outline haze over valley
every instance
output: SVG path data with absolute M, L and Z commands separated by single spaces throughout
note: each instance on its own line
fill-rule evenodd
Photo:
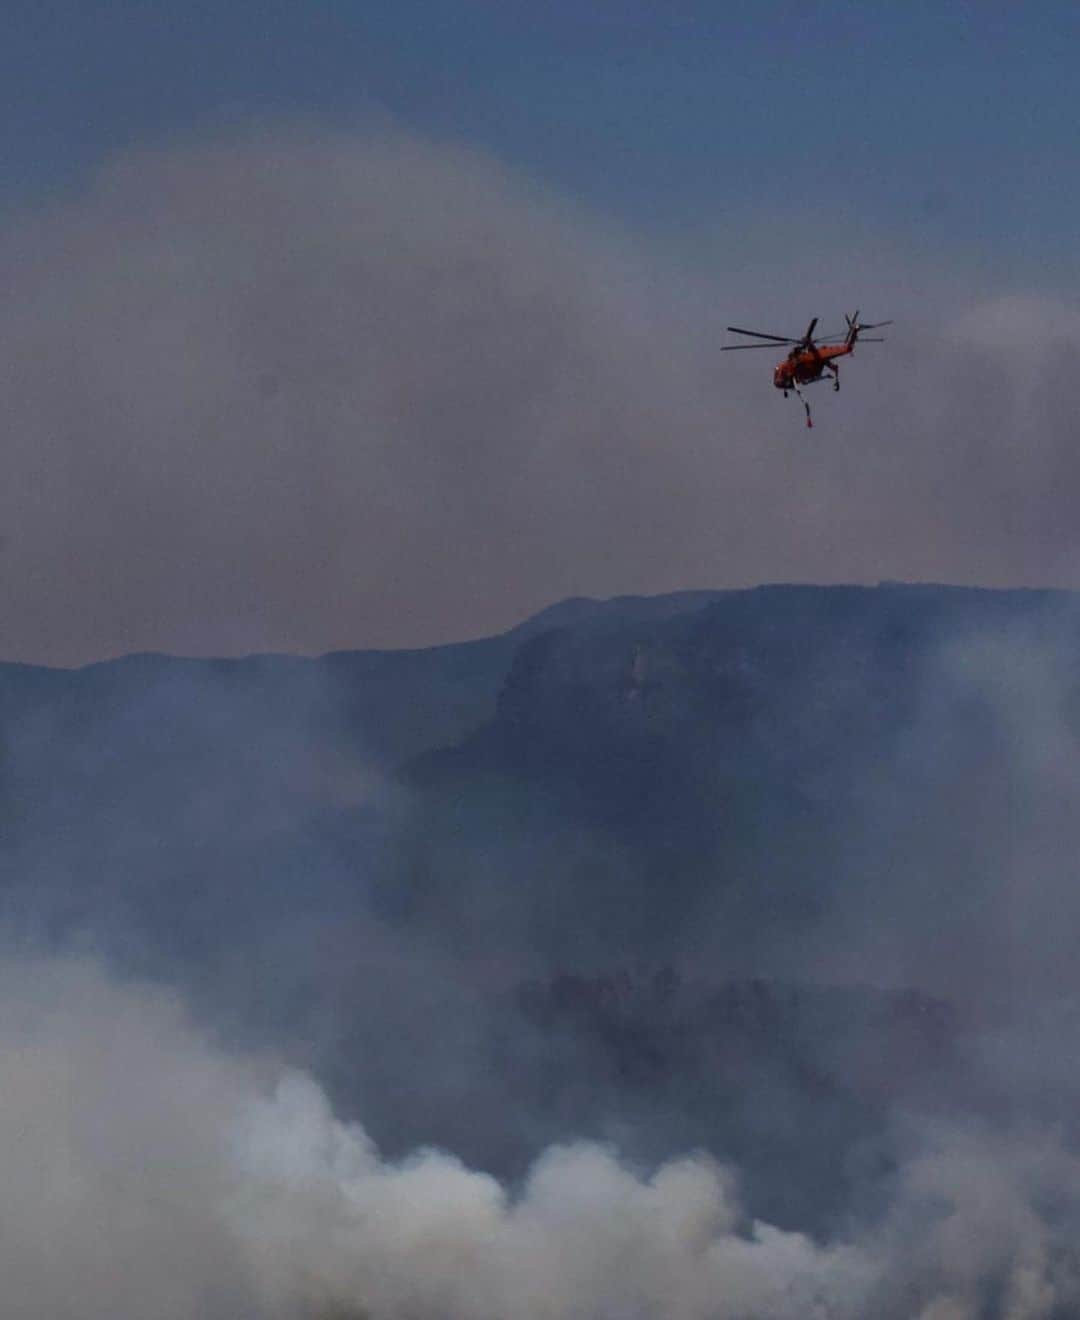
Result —
M 0 1320 L 1071 1320 L 1080 1313 L 1080 887 L 1080 440 L 1072 368 L 1080 352 L 1075 5 L 794 3 L 400 0 L 164 5 L 58 1 L 5 8 L 0 75 Z M 817 343 L 843 349 L 838 390 L 815 389 Z
M 169 1286 L 105 1271 L 97 1305 L 146 1313 L 299 1314 L 310 1306 L 377 1315 L 569 1314 L 794 1315 L 814 1297 L 827 1315 L 909 1315 L 948 1303 L 964 1313 L 1066 1314 L 1073 1305 L 1071 1132 L 1078 1080 L 1064 1050 L 1077 988 L 1072 942 L 1080 604 L 1070 593 L 808 586 L 563 603 L 504 636 L 430 650 L 203 662 L 142 656 L 71 671 L 0 667 L 10 1085 L 26 1106 L 7 1121 L 67 1130 L 71 1146 L 46 1184 L 31 1175 L 20 1199 L 96 1271 L 113 1252 L 166 1261 Z M 108 1220 L 54 1199 L 69 1160 Z M 31 1262 L 14 1246 L 10 1270 L 28 1280 L 26 1314 L 41 1313 Z M 54 1313 L 86 1314 L 84 1304 L 55 1280 Z M 603 1263 L 627 1249 L 642 1257 L 639 1276 Z M 551 1281 L 574 1242 L 565 1300 Z M 1024 1312 L 1024 1289 L 1051 1301 Z

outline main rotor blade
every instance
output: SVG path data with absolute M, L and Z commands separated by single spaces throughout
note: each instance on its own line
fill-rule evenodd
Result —
M 860 329 L 868 329 L 881 328 L 893 324 L 892 319 L 877 323 L 868 323 L 861 326 Z
M 750 349 L 767 349 L 776 352 L 777 350 L 773 344 L 769 343 L 761 343 L 763 344 L 721 346 L 720 351 L 738 351 Z
M 814 317 L 811 321 L 804 337 L 801 342 L 809 345 L 812 339 L 813 333 L 819 319 L 818 317 Z
M 800 342 L 790 337 L 782 337 L 748 330 L 728 325 L 727 330 L 731 332 L 781 343 L 790 344 Z

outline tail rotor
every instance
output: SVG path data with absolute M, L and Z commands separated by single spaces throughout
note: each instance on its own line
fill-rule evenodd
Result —
M 845 342 L 849 347 L 853 347 L 862 332 L 884 327 L 893 324 L 891 320 L 875 323 L 861 323 L 858 318 L 859 314 L 857 309 L 852 316 L 845 314 L 845 320 L 847 324 L 847 336 Z

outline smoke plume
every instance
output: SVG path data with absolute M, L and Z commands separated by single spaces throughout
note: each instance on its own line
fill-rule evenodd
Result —
M 229 1056 L 192 1026 L 174 998 L 140 985 L 112 980 L 90 962 L 7 955 L 0 971 L 5 1007 L 0 1038 L 0 1145 L 6 1156 L 0 1211 L 5 1317 L 126 1317 L 358 1315 L 377 1320 L 568 1320 L 581 1315 L 688 1320 L 799 1320 L 803 1317 L 1052 1317 L 1079 1304 L 1080 1171 L 1054 1135 L 916 1123 L 895 1133 L 897 1171 L 889 1204 L 849 1236 L 823 1242 L 748 1220 L 740 1204 L 737 1173 L 693 1152 L 650 1169 L 627 1167 L 607 1148 L 577 1143 L 546 1150 L 520 1186 L 506 1187 L 437 1150 L 422 1149 L 397 1162 L 384 1161 L 359 1125 L 339 1122 L 315 1081 L 265 1059 Z
M 817 284 L 765 250 L 749 272 L 715 257 L 670 258 L 662 243 L 631 239 L 476 152 L 377 125 L 346 131 L 272 124 L 199 143 L 137 148 L 106 163 L 87 190 L 7 222 L 0 234 L 0 359 L 6 480 L 0 498 L 5 570 L 0 579 L 7 657 L 69 663 L 143 649 L 204 653 L 422 644 L 490 633 L 561 597 L 789 580 L 915 579 L 1075 584 L 1075 422 L 1066 389 L 1079 328 L 1063 305 L 1002 290 L 919 285 L 905 256 L 837 246 Z M 837 320 L 858 302 L 870 316 L 899 318 L 888 345 L 868 345 L 844 372 L 841 396 L 817 396 L 818 427 L 810 444 L 797 408 L 771 389 L 769 353 L 719 355 L 727 321 L 795 334 L 814 312 Z

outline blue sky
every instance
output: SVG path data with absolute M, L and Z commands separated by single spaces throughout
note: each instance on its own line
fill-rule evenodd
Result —
M 296 113 L 347 119 L 385 111 L 428 133 L 492 150 L 505 161 L 635 228 L 677 229 L 720 216 L 826 216 L 855 232 L 875 230 L 918 246 L 966 250 L 967 259 L 1020 282 L 1075 273 L 1076 135 L 1080 120 L 1074 65 L 1080 42 L 1080 10 L 1071 4 L 826 3 L 719 4 L 714 0 L 527 4 L 440 0 L 166 3 L 132 0 L 39 0 L 5 5 L 0 41 L 0 143 L 9 205 L 66 184 L 121 147 L 181 136 L 236 117 Z

